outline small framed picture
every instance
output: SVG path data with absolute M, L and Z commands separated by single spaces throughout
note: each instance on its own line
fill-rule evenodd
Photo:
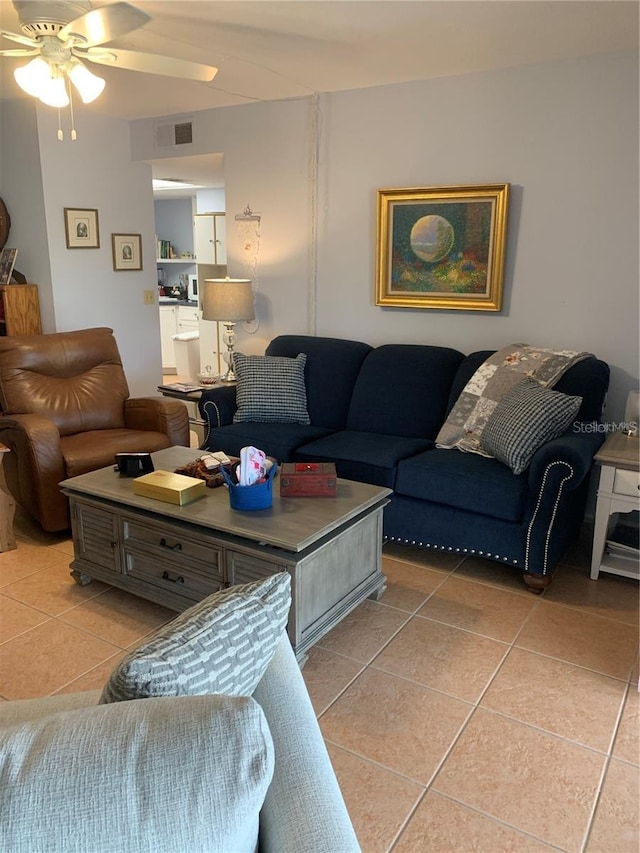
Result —
M 99 236 L 98 209 L 86 209 L 64 208 L 66 243 L 68 249 L 83 248 L 100 248 Z
M 141 234 L 112 234 L 113 269 L 116 271 L 133 271 L 142 270 Z
M 10 248 L 4 247 L 0 255 L 0 284 L 4 285 L 12 283 L 11 282 L 14 266 L 18 251 L 18 248 Z

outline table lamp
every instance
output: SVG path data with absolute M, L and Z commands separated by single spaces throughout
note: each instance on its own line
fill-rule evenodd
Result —
M 236 379 L 233 363 L 233 352 L 235 336 L 234 331 L 235 322 L 251 320 L 255 318 L 254 298 L 250 279 L 205 279 L 202 297 L 202 319 L 222 322 L 225 328 L 224 340 L 227 346 L 228 370 L 220 380 L 230 382 Z

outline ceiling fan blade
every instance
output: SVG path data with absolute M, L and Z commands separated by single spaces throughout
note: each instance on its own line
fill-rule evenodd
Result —
M 16 57 L 20 57 L 35 56 L 39 54 L 39 49 L 34 49 L 30 50 L 24 49 L 10 49 L 8 50 L 0 50 L 0 56 Z
M 31 47 L 39 47 L 39 42 L 35 39 L 22 35 L 11 32 L 3 31 L 0 30 L 0 36 L 6 39 Z
M 149 16 L 125 2 L 117 2 L 110 5 L 94 9 L 70 22 L 57 33 L 57 37 L 64 42 L 71 38 L 76 37 L 82 40 L 84 46 L 98 45 L 110 42 L 142 26 L 150 20 Z
M 129 70 L 156 74 L 206 82 L 211 81 L 215 76 L 218 69 L 212 66 L 202 64 L 176 58 L 134 51 L 107 48 L 90 48 L 86 51 L 74 48 L 73 53 L 77 56 L 102 65 L 113 66 Z

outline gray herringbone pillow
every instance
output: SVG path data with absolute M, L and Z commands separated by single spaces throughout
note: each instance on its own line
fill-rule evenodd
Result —
M 527 378 L 518 383 L 498 404 L 488 421 L 482 434 L 481 443 L 484 450 L 511 468 L 514 474 L 520 474 L 528 467 L 537 449 L 545 443 L 561 435 L 575 417 L 582 402 L 582 397 L 568 395 L 548 389 L 535 380 Z
M 307 408 L 306 386 L 304 373 L 307 356 L 303 353 L 294 358 L 271 356 L 246 355 L 236 352 L 232 358 L 237 379 L 236 392 L 237 411 L 234 415 L 234 423 L 243 422 L 261 422 L 309 424 L 310 420 Z
M 290 604 L 290 576 L 284 571 L 260 581 L 234 586 L 209 596 L 157 631 L 140 646 L 129 653 L 116 667 L 102 692 L 100 704 L 140 698 L 211 694 L 215 693 L 233 696 L 248 696 L 252 694 L 268 665 L 286 626 Z

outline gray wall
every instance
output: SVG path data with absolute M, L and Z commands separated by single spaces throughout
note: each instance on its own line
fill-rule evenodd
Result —
M 241 258 L 241 247 L 231 218 L 248 203 L 262 214 L 258 263 L 260 331 L 251 342 L 239 336 L 238 348 L 258 352 L 274 333 L 311 331 L 379 343 L 398 341 L 448 345 L 466 352 L 515 342 L 591 351 L 611 364 L 612 378 L 607 417 L 620 420 L 628 390 L 638 384 L 638 54 L 625 53 L 325 95 L 318 102 L 271 103 L 195 113 L 193 153 L 224 152 L 230 275 Z M 507 182 L 512 190 L 508 229 L 504 306 L 499 314 L 375 307 L 376 189 Z M 132 148 L 135 159 L 156 156 L 152 119 L 132 123 Z
M 27 132 L 13 136 L 9 144 L 3 123 L 3 164 L 0 191 L 16 224 L 9 237 L 19 248 L 19 268 L 32 281 L 38 284 L 45 332 L 104 326 L 114 329 L 132 395 L 155 393 L 162 376 L 158 311 L 156 305 L 143 304 L 143 291 L 148 288 L 157 294 L 154 216 L 150 165 L 131 162 L 128 122 L 94 118 L 86 107 L 76 111 L 77 141 L 57 141 L 58 112 L 28 100 L 7 105 L 10 115 L 19 115 Z M 64 207 L 98 209 L 100 247 L 96 249 L 66 249 Z M 139 271 L 113 271 L 111 233 L 141 233 L 143 269 Z M 66 134 L 67 115 L 62 116 Z M 23 179 L 25 191 L 19 191 Z
M 154 203 L 156 236 L 161 239 L 170 241 L 178 257 L 184 252 L 194 253 L 193 228 L 192 220 L 193 212 L 193 207 L 191 198 L 183 199 L 156 199 Z
M 35 151 L 27 121 L 28 140 L 3 130 L 1 193 L 17 223 L 22 271 L 45 287 L 49 262 L 52 316 L 58 329 L 107 324 L 116 330 L 128 375 L 135 389 L 153 390 L 161 372 L 157 310 L 142 305 L 142 288 L 155 289 L 155 232 L 149 161 L 183 154 L 224 153 L 229 276 L 243 272 L 242 232 L 233 218 L 248 205 L 261 214 L 259 249 L 255 278 L 259 324 L 250 330 L 238 328 L 238 349 L 259 353 L 275 333 L 312 331 L 380 343 L 392 341 L 442 343 L 466 352 L 516 342 L 590 350 L 612 364 L 612 387 L 607 418 L 621 420 L 627 391 L 638 381 L 638 54 L 618 54 L 326 95 L 317 99 L 252 104 L 194 113 L 194 144 L 159 151 L 154 142 L 154 119 L 125 122 L 92 119 L 89 106 L 77 117 L 79 141 L 58 143 L 56 111 L 38 108 L 39 151 Z M 376 188 L 490 183 L 511 183 L 504 310 L 496 314 L 379 308 L 374 305 L 375 239 L 375 196 Z M 100 211 L 101 250 L 69 250 L 64 245 L 63 206 L 97 207 Z M 143 233 L 144 272 L 114 273 L 111 267 L 110 232 Z M 18 178 L 5 167 L 17 168 L 23 151 L 29 152 L 29 170 L 41 168 L 40 188 L 31 171 L 25 177 L 30 193 L 21 196 Z
M 360 337 L 372 343 L 403 341 L 449 345 L 466 352 L 518 342 L 594 352 L 613 366 L 609 411 L 621 420 L 628 388 L 638 385 L 638 56 L 627 54 L 592 58 L 331 95 L 323 100 L 321 111 L 323 179 L 321 183 L 317 315 L 318 333 Z M 376 219 L 376 188 L 510 182 L 511 186 L 504 305 L 500 313 L 382 308 L 374 306 Z
M 54 301 L 51 289 L 51 279 L 45 213 L 44 191 L 42 182 L 37 115 L 32 101 L 11 101 L 0 103 L 0 191 L 11 218 L 11 226 L 7 246 L 19 248 L 15 267 L 27 277 L 27 281 L 38 284 L 42 324 L 44 332 L 52 332 L 56 330 Z

